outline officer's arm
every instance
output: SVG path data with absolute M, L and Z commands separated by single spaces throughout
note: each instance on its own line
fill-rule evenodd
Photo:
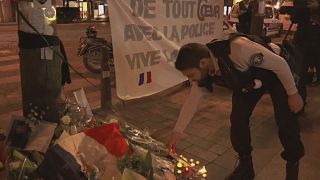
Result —
M 188 97 L 184 103 L 180 112 L 178 119 L 174 128 L 174 131 L 181 133 L 182 133 L 190 122 L 197 110 L 202 97 L 203 97 L 203 93 L 201 88 L 199 87 L 197 83 L 193 83 Z
M 236 59 L 238 60 L 233 60 L 239 70 L 246 70 L 249 66 L 254 66 L 270 70 L 274 72 L 281 82 L 285 89 L 288 95 L 293 95 L 298 91 L 295 85 L 294 79 L 287 63 L 283 58 L 279 56 L 262 46 L 245 38 L 238 38 L 231 43 L 231 51 L 235 57 L 230 59 Z M 263 53 L 263 60 L 259 63 L 253 63 L 253 59 L 257 53 Z

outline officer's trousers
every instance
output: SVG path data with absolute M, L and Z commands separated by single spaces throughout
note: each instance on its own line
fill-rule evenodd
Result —
M 240 156 L 245 156 L 250 154 L 252 150 L 250 130 L 249 123 L 249 119 L 259 99 L 267 92 L 271 95 L 275 115 L 275 119 L 278 126 L 278 135 L 284 150 L 281 155 L 284 160 L 292 162 L 298 161 L 304 154 L 304 148 L 300 138 L 300 129 L 296 114 L 290 111 L 288 104 L 288 97 L 284 88 L 280 81 L 272 71 L 261 69 L 260 72 L 259 78 L 262 82 L 263 86 L 261 88 L 245 94 L 238 92 L 233 93 L 232 101 L 231 124 L 230 134 L 231 138 L 231 142 L 234 149 Z

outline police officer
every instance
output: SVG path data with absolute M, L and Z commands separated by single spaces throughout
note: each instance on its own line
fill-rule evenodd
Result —
M 234 5 L 233 9 L 232 7 L 231 16 L 233 18 L 238 18 L 239 23 L 238 23 L 237 27 L 237 31 L 241 33 L 248 34 L 250 33 L 251 18 L 252 10 L 252 6 L 250 0 L 242 0 Z
M 226 179 L 248 180 L 253 179 L 255 175 L 252 162 L 251 153 L 252 150 L 249 123 L 249 119 L 257 103 L 266 91 L 270 92 L 274 109 L 276 122 L 279 128 L 278 134 L 284 150 L 281 154 L 282 158 L 287 162 L 286 167 L 287 173 L 286 180 L 294 180 L 298 178 L 299 160 L 304 154 L 304 148 L 300 138 L 300 131 L 296 113 L 302 108 L 303 104 L 302 99 L 298 93 L 293 77 L 285 60 L 258 43 L 252 41 L 245 37 L 238 37 L 229 41 L 229 50 L 224 51 L 225 48 L 221 49 L 213 43 L 207 44 L 207 46 L 197 43 L 186 44 L 180 48 L 175 64 L 176 69 L 182 72 L 192 83 L 190 94 L 183 105 L 180 114 L 168 143 L 168 148 L 173 149 L 180 138 L 184 130 L 191 120 L 196 111 L 202 96 L 205 89 L 213 89 L 207 86 L 208 77 L 214 77 L 222 72 L 218 52 L 226 53 L 226 57 L 230 59 L 237 70 L 244 73 L 253 67 L 255 71 L 252 75 L 255 83 L 251 91 L 245 92 L 234 89 L 232 97 L 232 110 L 230 119 L 231 123 L 230 135 L 232 146 L 239 156 L 240 162 L 235 169 Z

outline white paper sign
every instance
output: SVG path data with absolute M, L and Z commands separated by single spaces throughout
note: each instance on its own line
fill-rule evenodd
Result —
M 53 60 L 53 50 L 49 47 L 43 47 L 45 48 L 41 48 L 41 59 L 44 60 Z
M 192 42 L 207 43 L 213 39 L 222 37 L 223 9 L 223 0 L 128 0 L 108 0 L 108 9 L 110 17 L 116 75 L 117 91 L 117 95 L 122 99 L 131 99 L 151 95 L 171 87 L 180 83 L 187 79 L 173 67 L 179 48 L 184 44 Z

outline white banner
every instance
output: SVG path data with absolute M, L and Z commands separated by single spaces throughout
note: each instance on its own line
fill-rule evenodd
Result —
M 108 8 L 110 19 L 116 77 L 117 93 L 120 98 L 126 100 L 151 95 L 171 87 L 180 83 L 186 79 L 181 73 L 174 68 L 174 64 L 179 48 L 184 44 L 191 42 L 206 43 L 215 38 L 219 38 L 222 36 L 223 18 L 223 0 L 108 0 Z

